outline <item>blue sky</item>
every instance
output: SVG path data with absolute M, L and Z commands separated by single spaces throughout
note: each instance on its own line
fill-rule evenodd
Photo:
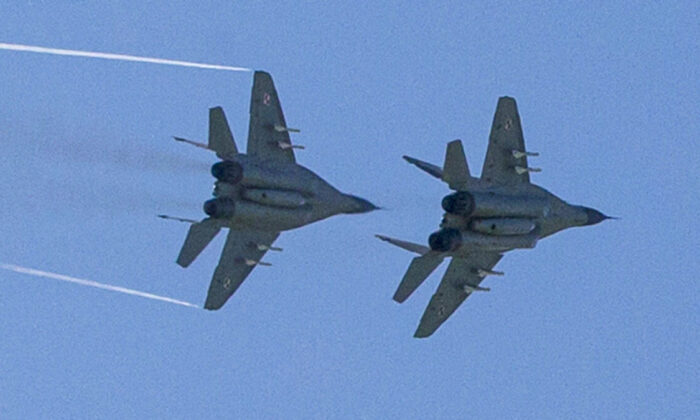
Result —
M 0 42 L 159 57 L 263 69 L 273 74 L 289 125 L 303 129 L 293 140 L 306 146 L 296 159 L 343 191 L 367 198 L 388 209 L 365 215 L 339 216 L 282 235 L 277 243 L 286 251 L 266 257 L 274 266 L 257 268 L 222 311 L 210 312 L 9 272 L 0 272 L 0 417 L 5 418 L 465 418 L 689 418 L 700 413 L 698 206 L 698 136 L 700 8 L 696 2 L 585 2 L 536 3 L 394 2 L 362 6 L 336 2 L 210 2 L 195 8 L 188 2 L 153 2 L 134 8 L 131 2 L 86 2 L 59 5 L 38 1 L 0 6 Z M 171 141 L 171 135 L 205 139 L 208 107 L 223 105 L 240 148 L 245 145 L 252 74 L 0 51 L 0 198 L 2 205 L 0 261 L 94 280 L 202 304 L 223 242 L 219 237 L 187 271 L 173 263 L 188 227 L 155 218 L 160 212 L 198 219 L 212 184 L 208 153 Z M 412 255 L 372 238 L 377 232 L 423 243 L 439 223 L 445 186 L 401 160 L 403 153 L 440 164 L 447 141 L 462 138 L 472 172 L 479 173 L 498 96 L 517 98 L 528 149 L 542 153 L 532 163 L 544 169 L 532 180 L 572 203 L 595 207 L 622 220 L 564 232 L 540 242 L 534 250 L 511 252 L 498 266 L 507 276 L 486 279 L 493 291 L 470 298 L 431 339 L 417 340 L 411 337 L 443 270 L 439 270 L 402 306 L 390 299 Z

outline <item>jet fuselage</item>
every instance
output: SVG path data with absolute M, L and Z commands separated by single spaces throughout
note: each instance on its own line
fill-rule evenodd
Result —
M 449 252 L 459 255 L 481 250 L 501 252 L 521 248 L 533 248 L 540 239 L 567 228 L 598 223 L 607 217 L 595 210 L 583 206 L 571 205 L 543 188 L 532 184 L 523 184 L 515 186 L 495 186 L 474 178 L 468 188 L 445 196 L 442 201 L 442 206 L 446 213 L 440 226 L 440 230 L 432 234 L 428 240 L 432 251 Z
M 206 214 L 225 223 L 229 227 L 249 227 L 262 230 L 275 231 L 283 231 L 293 229 L 340 213 L 363 213 L 377 208 L 364 199 L 340 192 L 312 171 L 298 164 L 275 161 L 267 161 L 243 154 L 239 154 L 230 159 L 213 164 L 211 173 L 216 179 L 213 194 L 214 198 L 204 203 L 204 210 Z

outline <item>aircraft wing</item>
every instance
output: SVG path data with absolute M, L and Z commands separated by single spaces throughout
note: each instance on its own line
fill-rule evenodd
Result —
M 219 262 L 212 279 L 205 304 L 205 309 L 214 310 L 221 308 L 224 304 L 233 294 L 257 264 L 270 246 L 280 234 L 275 232 L 230 229 Z
M 285 162 L 295 162 L 295 159 L 288 131 L 278 96 L 271 77 L 267 72 L 255 71 L 254 82 L 251 97 L 249 130 L 246 154 L 258 156 L 262 159 L 275 160 Z
M 452 314 L 472 292 L 468 287 L 478 287 L 484 278 L 478 274 L 478 270 L 491 270 L 503 256 L 493 252 L 477 252 L 472 254 L 467 258 L 453 258 L 436 292 L 432 297 L 423 315 L 414 337 L 423 338 L 432 335 Z
M 488 147 L 481 177 L 484 181 L 502 185 L 513 185 L 530 182 L 529 172 L 524 168 L 528 168 L 527 159 L 520 119 L 515 100 L 509 97 L 500 97 L 498 103 L 490 134 Z

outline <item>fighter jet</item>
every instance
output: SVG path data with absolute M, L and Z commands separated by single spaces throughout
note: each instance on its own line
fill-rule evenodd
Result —
M 393 297 L 399 303 L 403 303 L 446 258 L 452 258 L 436 292 L 432 297 L 415 333 L 414 337 L 423 338 L 432 335 L 472 293 L 491 290 L 480 285 L 486 276 L 504 274 L 493 269 L 505 252 L 516 249 L 533 248 L 540 239 L 571 227 L 593 225 L 611 217 L 591 208 L 569 204 L 545 189 L 530 182 L 530 173 L 541 169 L 528 167 L 528 157 L 539 156 L 525 149 L 520 119 L 514 98 L 502 97 L 498 102 L 490 134 L 488 149 L 480 178 L 471 177 L 461 141 L 457 140 L 448 143 L 443 168 L 405 155 L 408 162 L 446 183 L 453 192 L 442 199 L 442 207 L 445 213 L 439 230 L 430 235 L 427 246 L 378 235 L 378 238 L 420 255 L 413 259 Z
M 249 129 L 246 154 L 239 153 L 222 108 L 218 107 L 209 109 L 209 135 L 207 144 L 176 137 L 180 141 L 213 151 L 220 160 L 211 167 L 211 173 L 215 179 L 213 197 L 204 203 L 203 209 L 207 217 L 200 221 L 161 215 L 159 217 L 192 223 L 176 262 L 181 266 L 188 267 L 223 227 L 230 229 L 209 289 L 204 309 L 216 310 L 222 307 L 257 265 L 270 265 L 260 260 L 267 251 L 282 251 L 272 244 L 282 231 L 294 229 L 337 214 L 365 213 L 378 208 L 362 198 L 340 192 L 313 172 L 296 163 L 293 149 L 302 147 L 291 142 L 289 133 L 300 131 L 287 126 L 273 81 L 269 73 L 258 71 L 254 75 L 250 111 Z

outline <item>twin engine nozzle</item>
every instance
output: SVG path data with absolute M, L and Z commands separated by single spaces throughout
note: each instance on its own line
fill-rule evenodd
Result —
M 212 218 L 228 218 L 232 217 L 235 213 L 235 203 L 233 199 L 226 197 L 216 198 L 208 200 L 204 204 L 203 209 L 206 214 Z
M 232 184 L 236 184 L 242 180 L 243 176 L 243 167 L 239 163 L 232 161 L 221 161 L 214 164 L 211 168 L 211 174 L 218 180 L 225 183 Z
M 459 191 L 446 196 L 442 199 L 442 208 L 448 213 L 458 215 L 464 217 L 516 217 L 537 219 L 544 215 L 548 207 L 548 203 L 545 197 L 536 197 L 525 195 L 504 195 L 499 193 L 475 191 Z
M 475 205 L 474 198 L 469 192 L 457 192 L 444 197 L 441 203 L 443 209 L 448 213 L 464 216 L 469 216 L 474 210 Z
M 457 250 L 462 243 L 462 235 L 458 229 L 446 228 L 433 233 L 429 237 L 428 241 L 431 250 L 439 252 L 448 252 Z
M 243 168 L 239 163 L 226 160 L 215 163 L 211 168 L 211 174 L 219 181 L 228 184 L 234 185 L 241 181 L 243 177 Z M 232 198 L 224 197 L 219 197 L 206 201 L 203 206 L 203 211 L 212 218 L 229 218 L 233 216 L 235 212 L 235 203 Z

